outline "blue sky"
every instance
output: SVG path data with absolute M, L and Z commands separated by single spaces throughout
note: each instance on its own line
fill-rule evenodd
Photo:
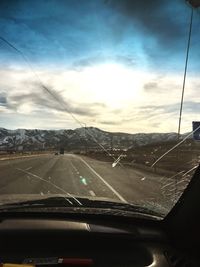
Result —
M 187 3 L 183 0 L 168 1 L 150 0 L 146 1 L 120 0 L 43 0 L 30 1 L 11 0 L 0 2 L 0 35 L 22 52 L 29 61 L 32 67 L 45 85 L 49 87 L 64 100 L 72 113 L 85 123 L 109 130 L 116 130 L 133 132 L 144 131 L 154 131 L 153 125 L 160 125 L 155 130 L 162 131 L 176 131 L 177 124 L 178 104 L 180 97 L 181 83 L 183 74 L 189 22 L 191 10 Z M 0 39 L 1 80 L 0 85 L 0 103 L 1 127 L 13 128 L 26 127 L 69 128 L 79 127 L 64 111 L 58 108 L 58 103 L 54 103 L 50 96 L 44 97 L 45 93 L 38 86 L 38 81 L 21 55 Z M 195 9 L 188 74 L 190 81 L 186 95 L 186 110 L 183 130 L 189 130 L 191 123 L 190 118 L 197 118 L 197 109 L 199 98 L 196 94 L 198 83 L 197 77 L 200 67 L 200 14 Z M 141 117 L 146 107 L 151 107 L 152 114 Z M 129 126 L 133 120 L 138 127 Z M 49 113 L 52 117 L 52 124 L 49 120 Z M 188 112 L 187 103 L 191 106 Z M 195 108 L 191 109 L 193 101 Z M 36 118 L 40 117 L 41 124 Z M 38 116 L 42 112 L 44 117 Z

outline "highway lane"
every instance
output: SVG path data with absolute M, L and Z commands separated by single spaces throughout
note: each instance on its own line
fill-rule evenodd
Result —
M 167 198 L 162 192 L 163 182 L 163 177 L 145 171 L 141 171 L 134 169 L 131 167 L 121 167 L 118 165 L 113 169 L 110 163 L 96 160 L 83 156 L 71 155 L 73 154 L 57 155 L 50 154 L 29 158 L 25 158 L 10 160 L 0 161 L 0 195 L 7 194 L 60 194 L 67 193 L 79 196 L 83 196 L 104 197 L 125 202 L 142 203 L 150 202 L 159 204 L 166 206 L 172 205 L 170 197 Z

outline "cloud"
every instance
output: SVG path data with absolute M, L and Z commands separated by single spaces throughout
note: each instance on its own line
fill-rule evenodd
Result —
M 72 114 L 83 116 L 94 116 L 98 114 L 98 112 L 93 108 L 96 107 L 105 107 L 105 105 L 100 103 L 94 103 L 94 105 L 89 105 L 72 103 L 71 104 L 69 100 L 64 100 L 60 94 L 48 86 L 49 87 L 45 86 L 50 91 L 47 91 L 42 88 L 42 90 L 39 94 L 36 92 L 37 93 L 32 92 L 19 94 L 20 93 L 14 94 L 8 98 L 8 103 L 7 101 L 6 106 L 10 109 L 16 110 L 20 110 L 20 107 L 24 105 L 25 104 L 30 107 L 32 106 L 32 111 L 38 107 L 41 109 L 44 108 L 55 111 L 71 113 Z M 40 86 L 41 88 L 41 85 L 37 85 Z M 27 110 L 28 112 L 28 107 Z M 37 91 L 37 87 L 36 90 Z
M 79 60 L 74 62 L 72 66 L 77 67 L 85 67 L 92 66 L 97 64 L 106 63 L 115 63 L 115 62 L 123 64 L 127 66 L 135 66 L 136 63 L 131 55 L 115 55 L 111 56 L 99 55 L 95 55 L 97 56 L 83 58 Z
M 98 123 L 106 125 L 110 125 L 111 126 L 116 125 L 120 125 L 121 121 L 110 121 L 112 120 L 102 121 L 104 120 L 101 121 L 102 120 L 98 121 Z
M 181 23 L 184 22 L 185 18 L 181 20 L 178 16 L 183 16 L 184 13 L 187 13 L 187 7 L 184 1 L 179 0 L 173 1 L 173 7 L 170 1 L 166 0 L 162 1 L 158 0 L 142 0 L 138 1 L 126 0 L 112 0 L 107 3 L 111 6 L 116 10 L 136 23 L 147 33 L 151 34 L 155 37 L 161 42 L 163 46 L 170 46 L 172 42 L 176 42 L 181 40 L 185 31 Z M 189 15 L 189 9 L 188 12 Z
M 155 116 L 162 114 L 167 114 L 171 116 L 176 116 L 179 114 L 180 106 L 180 102 L 177 102 L 177 103 L 162 105 L 152 105 L 140 106 L 138 112 L 141 116 L 148 116 L 152 118 Z M 190 114 L 198 113 L 200 109 L 200 102 L 190 101 L 185 101 L 183 104 L 183 116 L 185 113 L 189 115 Z
M 74 62 L 73 63 L 71 67 L 77 70 L 82 70 L 82 68 L 87 67 L 94 66 L 98 64 L 113 63 L 121 64 L 126 66 L 127 67 L 132 67 L 136 66 L 136 62 L 133 57 L 132 55 L 111 55 L 113 56 L 105 55 L 95 55 L 97 56 L 90 57 L 86 57 Z
M 0 106 L 6 106 L 7 103 L 7 99 L 5 95 L 0 93 Z
M 71 84 L 75 88 L 70 90 L 62 89 L 70 86 L 65 84 L 69 76 L 63 78 L 67 72 L 63 73 L 44 71 L 38 71 L 40 79 L 37 79 L 31 72 L 23 69 L 0 69 L 0 74 L 1 78 L 0 85 L 0 106 L 4 106 L 1 112 L 8 113 L 25 114 L 30 116 L 34 115 L 39 117 L 43 116 L 46 111 L 52 114 L 57 114 L 57 117 L 62 117 L 62 113 L 66 115 L 75 121 L 75 118 L 71 118 L 74 116 L 78 116 L 81 121 L 89 117 L 98 116 L 103 110 L 107 109 L 106 103 L 101 102 L 84 100 L 76 97 L 80 93 L 79 84 L 75 85 Z M 54 89 L 54 87 L 59 84 L 58 88 Z
M 188 7 L 183 0 L 176 0 L 172 1 L 166 0 L 161 1 L 157 0 L 145 0 L 135 1 L 131 0 L 89 1 L 59 1 L 54 0 L 44 1 L 31 1 L 31 4 L 25 0 L 19 1 L 12 1 L 8 6 L 7 1 L 1 1 L 0 6 L 0 31 L 2 36 L 22 50 L 32 63 L 42 66 L 63 67 L 74 68 L 78 69 L 90 65 L 107 61 L 116 61 L 122 64 L 133 67 L 143 67 L 149 64 L 152 67 L 156 63 L 162 63 L 158 66 L 163 69 L 167 68 L 171 69 L 178 66 L 182 67 L 186 45 L 190 12 Z M 12 55 L 4 48 L 3 52 L 0 56 L 2 62 L 8 62 L 8 58 L 15 62 L 19 63 L 20 59 Z M 197 44 L 193 48 L 194 53 L 200 55 L 198 47 L 199 42 L 198 35 L 198 25 L 194 24 L 193 36 L 192 41 Z M 195 56 L 195 68 L 198 68 L 200 60 L 197 61 Z
M 158 85 L 157 82 L 147 82 L 149 83 L 145 83 L 143 87 L 145 90 L 146 91 L 153 91 L 158 89 Z
M 148 73 L 142 73 L 141 77 L 131 69 L 127 69 L 113 74 L 112 79 L 118 83 L 113 86 L 112 82 L 108 83 L 110 75 L 106 69 L 105 88 L 101 85 L 102 76 L 91 67 L 86 70 L 78 71 L 73 70 L 58 71 L 39 69 L 35 70 L 42 81 L 43 86 L 35 77 L 31 72 L 21 68 L 0 69 L 0 74 L 1 78 L 0 83 L 1 123 L 1 127 L 14 128 L 24 127 L 33 128 L 68 128 L 76 128 L 80 126 L 69 114 L 68 110 L 79 120 L 89 126 L 94 126 L 102 128 L 109 131 L 125 131 L 130 133 L 158 131 L 163 132 L 176 131 L 180 105 L 180 98 L 181 86 L 179 86 L 179 76 L 167 76 L 153 75 L 149 76 Z M 197 99 L 198 77 L 191 77 L 188 81 L 188 85 L 183 110 L 183 118 L 184 132 L 191 128 L 191 120 L 198 120 L 198 116 L 200 108 L 200 97 Z M 127 80 L 126 71 L 129 73 L 133 80 L 133 87 L 128 81 L 128 87 L 124 81 L 117 92 L 116 89 L 119 83 L 117 77 L 123 78 L 123 81 Z M 135 87 L 136 78 L 139 78 L 139 88 Z M 112 92 L 121 93 L 116 97 Z
M 188 37 L 191 9 L 185 0 L 175 0 L 171 1 L 167 0 L 141 0 L 137 1 L 129 0 L 109 0 L 106 5 L 113 9 L 113 15 L 117 13 L 124 16 L 127 19 L 122 23 L 124 28 L 134 28 L 132 32 L 129 29 L 129 36 L 135 36 L 132 39 L 132 43 L 140 44 L 143 50 L 136 49 L 137 53 L 141 53 L 146 56 L 147 65 L 151 68 L 158 68 L 172 72 L 178 72 L 183 71 L 184 61 Z M 198 19 L 199 15 L 198 12 L 194 12 L 194 17 L 191 42 L 190 59 L 190 68 L 197 69 L 199 65 L 199 58 L 200 54 L 199 45 L 199 28 Z
M 104 44 L 103 46 L 106 50 L 111 40 L 107 44 L 106 40 L 112 38 L 110 31 L 111 27 L 106 24 L 104 10 L 100 6 L 102 7 L 102 1 L 96 1 L 95 5 L 92 1 L 66 1 L 60 0 L 59 3 L 55 0 L 42 1 L 32 1 L 28 3 L 26 0 L 22 0 L 20 1 L 13 1 L 8 5 L 6 1 L 1 1 L 0 6 L 0 31 L 2 36 L 24 52 L 31 60 L 32 62 L 43 63 L 51 62 L 51 64 L 55 64 L 57 62 L 67 65 L 76 59 L 78 60 L 84 56 L 89 56 L 91 52 L 95 52 L 100 49 L 100 40 L 101 38 Z
M 5 90 L 4 95 L 0 94 L 0 106 L 3 105 L 3 109 L 0 110 L 1 114 L 1 124 L 6 127 L 17 128 L 21 127 L 26 128 L 43 128 L 47 129 L 56 128 L 76 128 L 88 121 L 88 118 L 97 117 L 103 110 L 107 108 L 105 104 L 97 102 L 89 103 L 84 102 L 84 103 L 76 102 L 72 99 L 67 99 L 58 91 L 57 91 L 48 85 L 43 88 L 40 83 L 29 80 L 29 82 L 26 80 L 20 83 L 20 90 L 17 90 L 15 80 L 12 80 L 13 87 L 9 90 Z M 8 88 L 11 83 L 7 82 Z M 11 126 L 8 124 L 11 123 Z

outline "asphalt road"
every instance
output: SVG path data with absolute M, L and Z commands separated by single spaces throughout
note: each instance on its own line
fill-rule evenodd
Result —
M 124 202 L 143 203 L 151 202 L 160 205 L 168 206 L 172 205 L 172 198 L 170 195 L 166 196 L 166 191 L 163 191 L 163 187 L 166 187 L 166 178 L 145 171 L 137 170 L 131 167 L 122 167 L 118 164 L 114 169 L 110 163 L 96 160 L 83 156 L 71 155 L 73 154 L 57 155 L 52 154 L 34 157 L 0 161 L 0 195 L 7 194 L 65 194 L 72 194 L 78 196 L 83 196 L 104 197 L 117 200 Z

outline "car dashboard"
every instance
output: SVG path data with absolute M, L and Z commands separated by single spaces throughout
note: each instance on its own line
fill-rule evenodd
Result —
M 114 266 L 134 266 L 141 267 L 148 266 L 155 267 L 160 266 L 164 267 L 175 266 L 187 266 L 185 265 L 176 265 L 182 262 L 186 263 L 181 255 L 176 253 L 163 231 L 157 223 L 133 222 L 132 221 L 124 223 L 110 221 L 84 220 L 58 218 L 10 218 L 8 217 L 0 221 L 0 258 L 2 264 L 27 264 L 33 266 Z M 187 265 L 191 267 L 197 265 Z

